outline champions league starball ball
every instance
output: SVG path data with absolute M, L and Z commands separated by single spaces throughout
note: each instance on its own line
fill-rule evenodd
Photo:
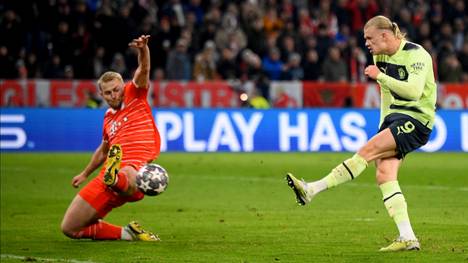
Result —
M 141 167 L 137 174 L 136 179 L 136 184 L 139 190 L 143 192 L 146 195 L 151 196 L 155 196 L 160 194 L 164 192 L 168 185 L 169 180 L 169 176 L 166 170 L 161 166 L 157 164 L 151 163 L 145 165 Z

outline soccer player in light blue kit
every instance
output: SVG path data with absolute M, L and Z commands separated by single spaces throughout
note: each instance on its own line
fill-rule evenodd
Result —
M 376 80 L 380 86 L 381 94 L 381 114 L 379 132 L 373 137 L 353 156 L 337 166 L 326 176 L 320 180 L 307 183 L 303 180 L 299 180 L 290 173 L 286 175 L 288 185 L 294 190 L 299 205 L 304 205 L 310 202 L 312 198 L 320 192 L 356 178 L 364 171 L 370 162 L 375 161 L 377 182 L 382 192 L 384 204 L 389 214 L 393 219 L 399 231 L 399 237 L 386 247 L 381 248 L 380 251 L 420 250 L 420 244 L 413 231 L 408 215 L 406 202 L 397 180 L 398 170 L 406 154 L 419 148 L 427 143 L 434 124 L 436 97 L 437 90 L 434 78 L 431 56 L 423 47 L 417 44 L 407 41 L 397 25 L 385 16 L 376 16 L 369 20 L 364 27 L 364 34 L 366 45 L 373 56 L 375 65 L 368 66 L 365 70 L 365 74 L 370 78 Z

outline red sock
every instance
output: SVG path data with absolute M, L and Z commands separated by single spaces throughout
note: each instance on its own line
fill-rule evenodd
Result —
M 106 222 L 100 220 L 96 223 L 88 226 L 84 228 L 79 232 L 76 235 L 77 238 L 89 238 L 95 240 L 120 240 L 121 238 L 122 227 L 113 225 Z
M 118 178 L 117 183 L 111 187 L 114 191 L 119 192 L 125 192 L 128 190 L 129 184 L 127 176 L 123 173 L 122 172 L 118 172 L 117 176 Z

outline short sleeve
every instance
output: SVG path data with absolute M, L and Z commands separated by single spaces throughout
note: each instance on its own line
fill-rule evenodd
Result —
M 136 98 L 141 99 L 146 99 L 148 92 L 149 89 L 147 88 L 137 88 L 133 81 L 132 81 L 125 83 L 124 92 L 124 99 L 126 104 L 130 102 L 132 100 Z

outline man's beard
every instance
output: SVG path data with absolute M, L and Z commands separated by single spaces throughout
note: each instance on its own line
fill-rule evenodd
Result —
M 112 109 L 117 110 L 121 109 L 122 103 L 122 101 L 117 104 L 116 105 L 110 104 L 109 105 Z

